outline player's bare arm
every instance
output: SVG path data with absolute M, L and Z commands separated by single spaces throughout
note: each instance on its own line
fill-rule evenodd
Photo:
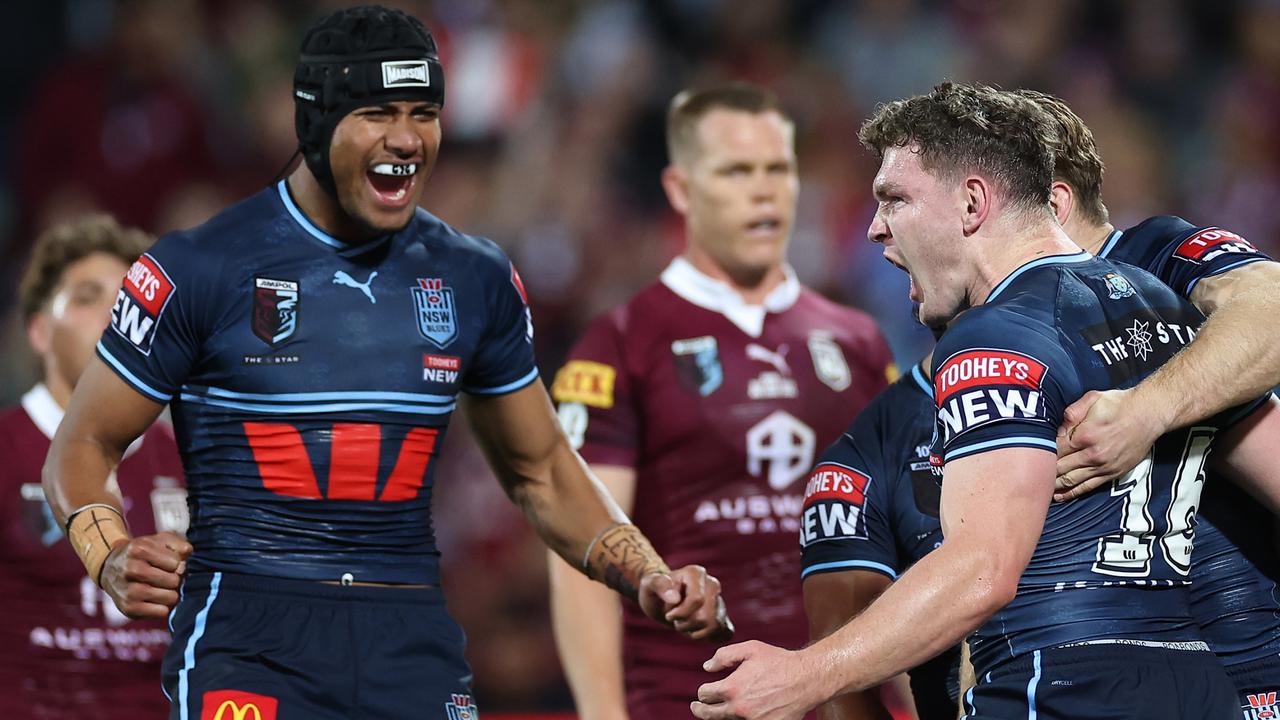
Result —
M 1280 514 L 1280 466 L 1275 459 L 1276 448 L 1280 446 L 1280 400 L 1272 396 L 1260 407 L 1216 439 L 1210 461 L 1212 469 L 1219 471 L 1245 489 L 1274 513 Z
M 557 647 L 578 715 L 585 720 L 627 720 L 626 710 L 622 662 L 622 625 L 618 596 L 584 576 L 578 567 L 573 567 L 553 552 L 549 558 L 551 613 Z M 636 472 L 632 467 L 593 465 L 589 468 L 609 492 L 624 512 L 630 513 L 633 504 Z
M 948 462 L 943 487 L 941 510 L 946 543 L 919 561 L 863 612 L 830 636 L 800 651 L 787 651 L 753 641 L 724 647 L 705 665 L 712 672 L 738 667 L 727 679 L 703 685 L 691 709 L 702 719 L 742 718 L 777 720 L 799 719 L 807 710 L 840 694 L 865 689 L 917 665 L 952 646 L 1014 598 L 1020 577 L 1031 557 L 1043 527 L 1050 500 L 1054 455 L 1040 449 L 1002 448 Z
M 803 580 L 802 589 L 809 628 L 810 640 L 815 642 L 832 634 L 864 610 L 891 585 L 891 578 L 881 573 L 864 570 L 810 574 Z M 886 720 L 891 717 L 875 689 L 845 693 L 818 707 L 819 720 Z
M 1197 282 L 1190 299 L 1208 317 L 1193 341 L 1156 372 L 1132 389 L 1088 393 L 1066 410 L 1060 441 L 1056 500 L 1076 498 L 1116 478 L 1136 465 L 1156 438 L 1171 429 L 1185 426 L 1262 394 L 1280 384 L 1280 326 L 1273 320 L 1280 312 L 1280 262 L 1254 262 Z
M 720 597 L 719 582 L 700 566 L 692 565 L 671 571 L 642 533 L 633 525 L 571 447 L 556 418 L 551 402 L 542 384 L 536 383 L 515 392 L 499 396 L 467 398 L 466 409 L 471 427 L 508 496 L 521 508 L 529 522 L 553 551 L 588 575 L 639 603 L 646 614 L 696 639 L 727 633 L 732 627 Z
M 133 390 L 95 357 L 79 380 L 64 419 L 55 436 L 43 470 L 44 491 L 57 520 L 66 527 L 68 537 L 90 576 L 107 592 L 122 612 L 132 618 L 165 618 L 178 600 L 178 588 L 191 547 L 182 537 L 168 532 L 131 538 L 125 523 L 120 497 L 108 487 L 108 477 L 119 462 L 127 446 L 153 423 L 164 407 Z

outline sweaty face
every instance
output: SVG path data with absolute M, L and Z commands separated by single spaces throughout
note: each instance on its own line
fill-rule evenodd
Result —
M 47 368 L 61 377 L 69 387 L 73 387 L 92 357 L 95 346 L 109 321 L 112 307 L 128 265 L 115 256 L 104 253 L 93 253 L 67 266 L 51 299 L 42 312 L 47 347 L 43 352 Z
M 377 234 L 398 231 L 410 221 L 422 197 L 424 185 L 438 154 L 441 138 L 438 105 L 419 102 L 396 101 L 356 109 L 344 117 L 335 128 L 330 149 L 330 163 L 340 204 L 346 215 L 359 225 Z
M 679 166 L 686 178 L 687 206 L 685 210 L 691 244 L 707 254 L 732 277 L 760 276 L 784 262 L 786 248 L 794 222 L 798 185 L 797 165 L 793 145 L 793 125 L 776 112 L 753 113 L 718 109 L 708 112 L 698 124 L 690 161 Z
M 884 258 L 909 274 L 911 282 L 909 297 L 918 305 L 918 319 L 928 327 L 941 327 L 967 306 L 965 243 L 962 220 L 966 204 L 962 182 L 952 182 L 936 177 L 923 167 L 913 145 L 905 147 L 891 147 L 885 152 L 880 169 L 873 182 L 873 191 L 879 205 L 867 233 L 870 241 L 883 244 Z

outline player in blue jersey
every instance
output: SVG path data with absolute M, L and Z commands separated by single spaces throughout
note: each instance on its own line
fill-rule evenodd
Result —
M 1082 247 L 1094 255 L 1146 268 L 1209 317 L 1227 318 L 1226 324 L 1263 328 L 1270 320 L 1253 315 L 1247 303 L 1231 302 L 1235 293 L 1280 272 L 1280 266 L 1234 232 L 1217 227 L 1198 227 L 1172 216 L 1154 216 L 1122 232 L 1111 225 L 1101 197 L 1103 166 L 1090 131 L 1081 119 L 1060 99 L 1037 92 L 1021 91 L 1048 112 L 1059 126 L 1060 143 L 1055 156 L 1055 180 L 1052 187 L 1052 204 L 1065 231 Z M 1266 529 L 1273 525 L 1271 513 L 1238 487 L 1222 478 L 1209 477 L 1205 483 L 1195 529 L 1195 553 L 1191 572 L 1192 614 L 1207 641 L 1224 664 L 1239 690 L 1243 716 L 1250 720 L 1260 711 L 1280 712 L 1275 700 L 1280 690 L 1280 592 L 1276 591 L 1280 570 L 1280 554 Z M 1194 346 L 1216 336 L 1198 334 Z
M 881 393 L 858 416 L 844 435 L 823 452 L 807 482 L 801 529 L 803 593 L 812 641 L 828 636 L 873 602 L 897 577 L 943 542 L 940 520 L 940 470 L 929 463 L 935 418 L 927 357 Z M 921 720 L 951 720 L 957 709 L 959 648 L 953 648 L 908 671 L 916 713 Z M 889 717 L 878 692 L 870 691 L 841 694 L 820 710 L 822 719 L 858 720 Z
M 946 541 L 907 571 L 865 612 L 822 641 L 794 653 L 752 642 L 723 648 L 706 665 L 711 672 L 739 666 L 728 679 L 702 686 L 693 708 L 698 717 L 792 718 L 829 697 L 875 684 L 946 649 L 973 630 L 973 659 L 981 678 L 966 702 L 969 717 L 1033 717 L 1228 718 L 1237 714 L 1234 688 L 1188 617 L 1186 579 L 1200 470 L 1217 427 L 1207 424 L 1162 437 L 1153 455 L 1119 492 L 1050 507 L 1062 409 L 1089 390 L 1131 386 L 1180 349 L 1202 317 L 1148 273 L 1083 254 L 1059 228 L 1049 205 L 1055 135 L 1052 120 L 1030 100 L 986 88 L 943 84 L 931 94 L 888 104 L 863 128 L 861 138 L 883 158 L 873 189 L 880 204 L 868 237 L 885 245 L 885 257 L 908 271 L 923 323 L 936 327 L 954 320 L 935 352 L 934 396 L 938 419 L 932 459 L 944 467 L 940 512 Z M 1280 410 L 1257 401 L 1235 413 L 1250 413 L 1215 445 L 1215 455 L 1260 488 L 1280 485 L 1267 448 L 1280 436 Z M 1122 359 L 1102 354 L 1132 338 L 1135 348 Z
M 418 21 L 396 10 L 363 7 L 332 13 L 308 30 L 295 77 L 296 124 L 304 163 L 284 181 L 240 202 L 197 228 L 165 236 L 129 270 L 96 356 L 77 387 L 46 464 L 44 487 L 87 571 L 130 617 L 168 617 L 174 637 L 162 674 L 174 718 L 475 718 L 461 631 L 444 611 L 430 509 L 435 461 L 456 403 L 460 401 L 501 483 L 548 544 L 574 566 L 637 601 L 648 615 L 698 639 L 729 631 L 716 580 L 696 565 L 671 571 L 592 478 L 563 435 L 533 362 L 531 320 L 519 276 L 495 243 L 460 233 L 417 207 L 439 147 L 443 78 L 433 38 Z M 163 536 L 130 537 L 106 478 L 125 448 L 150 422 L 170 402 L 190 489 L 190 543 Z
M 885 393 L 818 462 L 813 478 L 835 466 L 856 468 L 867 476 L 866 492 L 843 498 L 822 494 L 806 505 L 806 517 L 816 520 L 802 531 L 805 595 L 814 638 L 824 637 L 867 606 L 902 570 L 932 548 L 929 531 L 939 529 L 935 502 L 921 492 L 928 474 L 918 446 L 929 441 L 933 414 L 927 359 L 899 382 L 901 389 Z M 1194 561 L 1191 568 L 1192 616 L 1236 684 L 1245 718 L 1276 709 L 1270 700 L 1280 688 L 1280 599 L 1275 588 L 1280 559 L 1266 529 L 1272 522 L 1270 513 L 1237 487 L 1218 477 L 1207 481 L 1197 518 Z M 1217 228 L 1194 227 L 1175 217 L 1155 217 L 1123 232 L 1111 226 L 1101 195 L 1103 165 L 1088 127 L 1059 99 L 1032 91 L 1019 91 L 1041 105 L 1057 123 L 1059 136 L 1051 201 L 1066 232 L 1087 252 L 1147 269 L 1207 314 L 1214 311 L 1240 269 L 1271 260 L 1233 233 Z M 946 655 L 911 671 L 913 692 L 921 718 L 955 712 L 946 706 Z M 885 712 L 873 693 L 850 693 L 833 700 L 833 712 L 843 719 L 879 717 Z M 861 517 L 861 525 L 830 520 L 836 514 Z M 809 490 L 823 493 L 823 483 L 810 482 Z M 1224 312 L 1242 312 L 1237 305 Z

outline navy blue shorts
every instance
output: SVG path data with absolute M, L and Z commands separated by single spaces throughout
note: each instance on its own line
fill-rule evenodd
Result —
M 464 658 L 465 636 L 448 614 L 439 589 L 353 587 L 225 573 L 195 574 L 184 581 L 181 600 L 171 616 L 172 643 L 163 662 L 163 686 L 172 704 L 170 720 L 347 720 L 355 718 L 474 720 L 477 716 L 470 692 L 471 672 Z
M 1280 657 L 1274 656 L 1251 662 L 1227 667 L 1227 671 L 1239 694 L 1239 702 L 1244 720 L 1280 720 Z
M 965 698 L 966 720 L 1239 720 L 1238 695 L 1224 668 L 1209 650 L 1179 650 L 1127 645 L 1088 645 L 1046 649 L 1005 663 L 983 676 Z

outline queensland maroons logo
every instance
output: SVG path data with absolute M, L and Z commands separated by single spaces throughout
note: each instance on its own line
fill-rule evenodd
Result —
M 280 345 L 295 335 L 298 327 L 300 298 L 299 283 L 295 281 L 260 277 L 254 277 L 252 326 L 253 334 L 272 347 Z

